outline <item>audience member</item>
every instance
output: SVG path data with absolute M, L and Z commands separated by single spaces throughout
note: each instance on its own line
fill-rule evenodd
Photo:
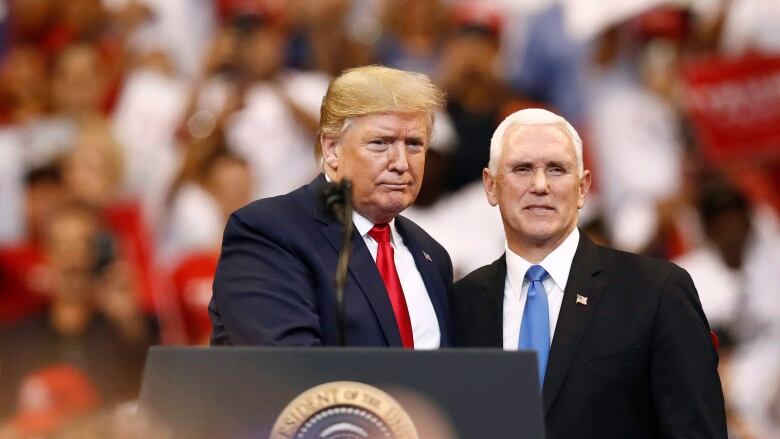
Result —
M 27 231 L 24 239 L 15 244 L 0 247 L 0 326 L 12 324 L 41 311 L 48 302 L 46 282 L 44 257 L 42 247 L 44 229 L 51 216 L 67 202 L 68 195 L 63 184 L 58 163 L 31 170 L 26 177 L 26 183 L 24 217 Z
M 309 145 L 316 128 L 318 110 L 327 85 L 327 78 L 318 73 L 292 71 L 284 67 L 285 30 L 268 17 L 252 16 L 240 16 L 235 19 L 233 31 L 238 45 L 234 53 L 234 59 L 228 61 L 229 70 L 213 78 L 201 92 L 199 99 L 211 96 L 208 102 L 216 103 L 202 109 L 221 114 L 226 102 L 240 102 L 226 124 L 226 138 L 230 149 L 240 155 L 250 164 L 254 185 L 253 196 L 257 198 L 282 194 L 307 182 L 318 172 L 310 158 L 311 152 Z
M 97 120 L 85 125 L 75 144 L 65 157 L 63 175 L 67 187 L 75 200 L 95 209 L 99 216 L 100 222 L 116 236 L 116 251 L 126 262 L 136 283 L 137 297 L 145 311 L 150 312 L 154 310 L 155 295 L 157 279 L 154 264 L 152 237 L 149 232 L 139 204 L 135 200 L 121 198 L 119 189 L 123 178 L 125 158 L 120 147 L 109 128 L 103 121 Z
M 706 238 L 706 244 L 675 260 L 689 271 L 699 292 L 703 309 L 715 332 L 725 341 L 722 346 L 720 374 L 724 381 L 724 391 L 732 417 L 734 430 L 746 432 L 734 437 L 770 437 L 768 429 L 772 428 L 769 414 L 775 390 L 780 383 L 780 352 L 777 348 L 780 337 L 780 325 L 776 322 L 780 311 L 780 295 L 776 286 L 780 284 L 780 274 L 775 266 L 780 257 L 780 240 L 777 235 L 764 236 L 755 225 L 755 216 L 748 198 L 733 185 L 719 179 L 705 183 L 701 192 L 698 208 Z
M 463 17 L 456 32 L 448 41 L 443 50 L 442 60 L 439 69 L 441 83 L 448 95 L 447 112 L 453 122 L 457 135 L 457 142 L 452 158 L 448 188 L 453 191 L 481 178 L 482 170 L 489 159 L 489 140 L 502 116 L 521 105 L 520 98 L 505 84 L 496 69 L 500 47 L 499 30 L 478 22 L 473 22 L 471 17 Z
M 441 52 L 450 26 L 448 11 L 441 0 L 388 0 L 383 3 L 383 35 L 376 45 L 376 58 L 382 64 L 404 70 L 422 73 L 434 77 L 439 65 Z
M 57 363 L 64 362 L 80 367 L 96 385 L 104 401 L 115 402 L 131 399 L 137 396 L 143 363 L 147 347 L 156 340 L 156 329 L 142 313 L 133 295 L 132 285 L 134 281 L 123 268 L 122 260 L 115 260 L 109 234 L 99 227 L 99 218 L 93 209 L 75 203 L 61 209 L 49 219 L 45 233 L 44 244 L 50 304 L 46 313 L 26 319 L 0 332 L 0 356 L 3 362 L 4 384 L 0 393 L 0 416 L 8 414 L 12 404 L 13 393 L 24 376 L 38 368 Z
M 248 165 L 242 158 L 227 150 L 224 144 L 218 141 L 194 143 L 189 146 L 180 184 L 175 187 L 176 192 L 172 196 L 170 212 L 161 243 L 160 252 L 162 259 L 170 266 L 176 266 L 186 254 L 206 251 L 218 251 L 221 244 L 224 227 L 230 214 L 252 200 L 252 182 Z

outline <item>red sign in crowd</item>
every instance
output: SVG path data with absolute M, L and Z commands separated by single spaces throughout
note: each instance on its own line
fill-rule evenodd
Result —
M 751 55 L 739 58 L 726 58 L 720 57 L 694 60 L 686 63 L 682 72 L 685 85 L 687 110 L 706 157 L 714 162 L 739 161 L 762 161 L 780 159 L 780 57 Z

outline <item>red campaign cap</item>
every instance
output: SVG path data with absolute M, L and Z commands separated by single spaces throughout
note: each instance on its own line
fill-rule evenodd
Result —
M 495 36 L 499 35 L 503 24 L 501 14 L 497 8 L 485 2 L 477 1 L 465 1 L 452 6 L 451 12 L 454 23 L 460 27 L 479 27 L 487 30 Z
M 658 37 L 679 40 L 683 38 L 688 30 L 689 14 L 687 10 L 676 7 L 668 6 L 666 7 L 658 7 L 648 11 L 638 16 L 633 21 L 636 30 L 640 37 L 647 39 Z
M 100 406 L 100 400 L 95 386 L 90 379 L 75 367 L 64 364 L 60 364 L 41 369 L 26 376 L 22 382 L 19 390 L 17 411 L 11 422 L 20 433 L 27 434 L 44 434 L 57 429 L 68 421 L 80 416 L 87 414 Z

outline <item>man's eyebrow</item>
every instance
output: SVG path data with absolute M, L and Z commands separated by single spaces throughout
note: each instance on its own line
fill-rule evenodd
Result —
M 567 162 L 563 161 L 553 160 L 551 160 L 547 162 L 547 166 L 550 167 L 558 167 L 562 168 L 567 169 L 573 166 Z
M 383 140 L 394 140 L 400 138 L 402 138 L 392 131 L 388 131 L 376 130 L 378 131 L 367 132 L 362 136 L 365 138 L 375 138 Z M 404 141 L 412 141 L 423 142 L 426 137 L 422 134 L 410 134 L 403 137 Z
M 521 167 L 529 166 L 527 167 L 533 166 L 533 162 L 532 162 L 528 160 L 515 160 L 513 161 L 508 161 L 505 165 L 509 168 Z
M 384 140 L 385 139 L 391 139 L 395 138 L 395 134 L 391 132 L 379 130 L 374 130 L 376 131 L 370 131 L 363 133 L 362 137 L 365 138 L 379 138 Z
M 513 161 L 509 161 L 505 164 L 509 168 L 524 167 L 534 167 L 534 161 L 528 160 L 517 160 Z M 555 160 L 550 160 L 545 162 L 545 167 L 558 167 L 566 169 L 573 167 L 573 165 L 565 161 Z

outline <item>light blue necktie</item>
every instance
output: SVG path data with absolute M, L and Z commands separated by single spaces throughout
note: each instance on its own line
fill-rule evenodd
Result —
M 542 282 L 549 274 L 539 265 L 532 265 L 524 276 L 530 282 L 521 325 L 519 349 L 533 350 L 537 352 L 539 369 L 539 380 L 540 388 L 543 384 L 550 345 L 549 308 L 547 295 Z

